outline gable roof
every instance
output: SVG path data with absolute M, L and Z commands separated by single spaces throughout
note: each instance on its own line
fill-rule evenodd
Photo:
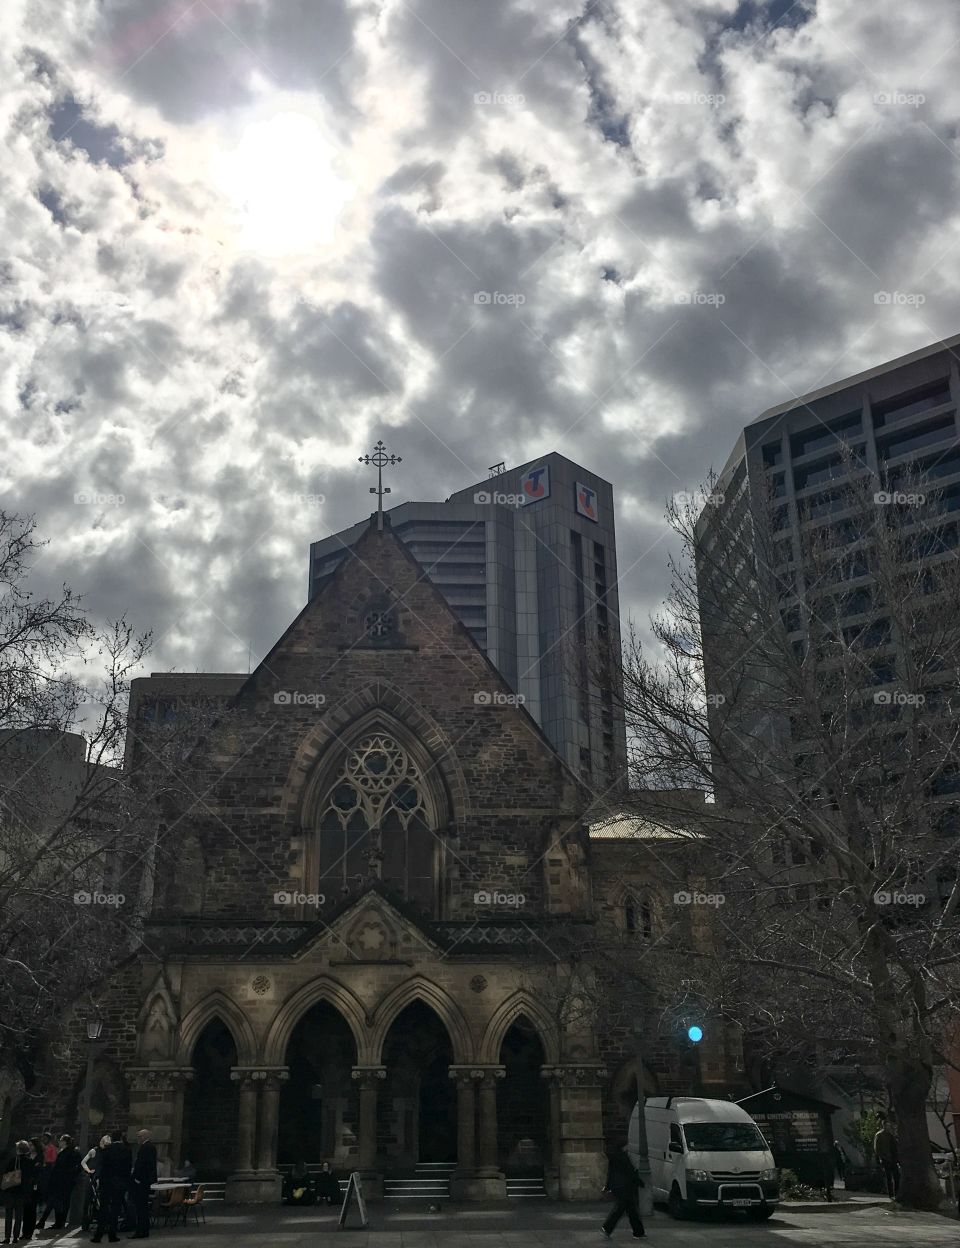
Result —
M 416 584 L 422 584 L 433 598 L 434 604 L 480 659 L 495 682 L 503 690 L 514 693 L 506 679 L 453 610 L 421 564 L 391 528 L 388 514 L 384 514 L 382 531 L 376 528 L 376 513 L 371 513 L 369 530 L 351 546 L 330 577 L 314 597 L 310 599 L 236 691 L 232 700 L 236 704 L 254 684 L 263 670 L 269 670 L 269 661 L 283 646 L 286 640 L 308 614 L 320 610 L 339 586 L 353 562 L 361 560 L 358 550 L 371 540 L 370 533 L 378 533 L 381 539 L 392 541 L 394 549 L 416 574 Z M 585 805 L 592 799 L 592 794 L 557 751 L 543 730 L 522 702 L 508 708 L 520 714 L 539 743 L 557 762 L 565 774 L 585 796 Z

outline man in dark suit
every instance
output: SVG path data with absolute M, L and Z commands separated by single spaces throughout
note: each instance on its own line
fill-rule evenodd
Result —
M 149 1130 L 138 1131 L 138 1149 L 132 1172 L 132 1183 L 133 1199 L 136 1212 L 136 1229 L 132 1238 L 145 1238 L 149 1236 L 149 1222 L 150 1204 L 152 1193 L 151 1188 L 157 1181 L 157 1150 L 151 1139 Z
M 609 1238 L 621 1216 L 626 1213 L 630 1223 L 634 1238 L 645 1237 L 645 1232 L 638 1208 L 638 1195 L 642 1182 L 626 1150 L 626 1144 L 610 1153 L 607 1177 L 604 1190 L 612 1193 L 615 1199 L 615 1204 L 608 1217 L 601 1227 L 604 1234 Z
M 99 1191 L 99 1205 L 97 1213 L 96 1232 L 90 1242 L 100 1243 L 105 1229 L 110 1243 L 119 1243 L 118 1224 L 130 1182 L 131 1164 L 130 1151 L 123 1141 L 122 1133 L 114 1130 L 111 1134 L 111 1143 L 103 1150 L 98 1169 Z

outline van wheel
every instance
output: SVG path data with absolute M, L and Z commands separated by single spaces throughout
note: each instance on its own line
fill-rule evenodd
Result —
M 671 1216 L 676 1219 L 682 1219 L 686 1218 L 688 1211 L 686 1204 L 682 1196 L 678 1185 L 674 1184 L 670 1192 L 668 1200 L 668 1211 Z
M 753 1220 L 762 1221 L 766 1220 L 773 1216 L 776 1210 L 776 1206 L 764 1206 L 757 1208 L 752 1208 L 748 1211 L 750 1216 Z

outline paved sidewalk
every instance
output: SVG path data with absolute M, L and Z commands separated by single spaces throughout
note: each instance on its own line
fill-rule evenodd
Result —
M 235 1244 L 252 1248 L 315 1248 L 320 1240 L 350 1248 L 536 1248 L 540 1246 L 571 1248 L 605 1243 L 598 1227 L 610 1207 L 606 1204 L 573 1205 L 531 1201 L 478 1208 L 445 1204 L 440 1214 L 428 1215 L 422 1207 L 372 1206 L 370 1228 L 338 1230 L 336 1211 L 216 1205 L 208 1213 L 207 1225 L 157 1229 L 150 1234 L 156 1248 L 226 1248 Z M 768 1223 L 755 1223 L 740 1213 L 712 1214 L 678 1223 L 659 1210 L 647 1223 L 649 1241 L 677 1248 L 784 1248 L 793 1244 L 816 1248 L 874 1248 L 915 1245 L 919 1248 L 956 1248 L 960 1239 L 956 1222 L 934 1215 L 905 1213 L 865 1200 L 839 1212 L 829 1207 L 815 1210 L 784 1206 Z M 88 1239 L 77 1232 L 55 1242 L 62 1248 L 72 1248 Z M 616 1229 L 612 1242 L 632 1242 L 626 1222 Z M 357 1227 L 357 1214 L 351 1213 L 351 1227 Z

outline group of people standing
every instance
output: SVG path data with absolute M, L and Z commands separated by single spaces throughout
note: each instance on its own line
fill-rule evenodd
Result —
M 81 1166 L 81 1157 L 70 1136 L 64 1134 L 57 1142 L 51 1133 L 46 1133 L 40 1138 L 18 1141 L 0 1176 L 0 1190 L 4 1211 L 4 1245 L 32 1238 L 36 1229 L 43 1230 L 47 1219 L 53 1214 L 55 1230 L 65 1227 L 71 1197 Z
M 93 1243 L 100 1243 L 106 1231 L 110 1243 L 119 1242 L 118 1230 L 128 1202 L 132 1205 L 134 1233 L 131 1238 L 146 1238 L 149 1234 L 149 1214 L 152 1188 L 158 1177 L 156 1148 L 147 1130 L 139 1131 L 136 1158 L 123 1133 L 119 1130 L 105 1136 L 82 1157 L 69 1135 L 62 1135 L 57 1143 L 49 1132 L 40 1140 L 19 1140 L 0 1174 L 0 1188 L 4 1209 L 4 1245 L 32 1239 L 36 1231 L 43 1231 L 48 1218 L 53 1214 L 55 1231 L 65 1228 L 77 1180 L 83 1174 L 89 1181 L 85 1196 L 81 1227 L 85 1230 L 94 1225 Z

